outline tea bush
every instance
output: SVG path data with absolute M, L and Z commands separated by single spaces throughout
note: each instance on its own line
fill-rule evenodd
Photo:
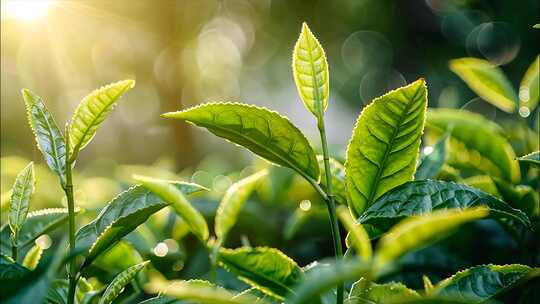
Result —
M 324 49 L 305 23 L 293 51 L 292 73 L 301 101 L 313 117 L 320 134 L 321 155 L 295 124 L 273 110 L 235 102 L 212 102 L 176 112 L 162 114 L 164 118 L 188 122 L 249 150 L 267 162 L 257 160 L 251 169 L 229 175 L 236 181 L 221 195 L 203 185 L 182 181 L 177 175 L 155 167 L 120 167 L 118 179 L 77 176 L 74 168 L 81 153 L 122 96 L 136 84 L 128 79 L 102 87 L 84 98 L 62 131 L 40 97 L 27 89 L 22 90 L 29 124 L 47 166 L 56 176 L 37 174 L 44 179 L 36 184 L 36 172 L 44 171 L 44 165 L 29 163 L 16 175 L 11 192 L 2 194 L 3 225 L 1 229 L 0 276 L 3 302 L 8 303 L 452 303 L 476 303 L 502 300 L 511 303 L 532 303 L 539 298 L 540 251 L 539 224 L 539 178 L 538 125 L 532 127 L 528 117 L 537 108 L 539 97 L 538 56 L 524 75 L 517 94 L 501 69 L 475 57 L 451 60 L 449 68 L 462 78 L 481 98 L 513 116 L 504 127 L 466 109 L 428 109 L 428 85 L 422 78 L 374 99 L 359 115 L 344 157 L 329 153 L 324 114 L 330 105 L 329 69 Z M 103 208 L 78 196 L 78 187 L 90 185 L 99 192 L 118 192 Z M 39 187 L 57 187 L 64 192 L 66 208 L 41 208 L 61 200 L 60 193 L 44 196 Z M 318 260 L 305 252 L 316 252 L 317 257 L 328 255 L 323 249 L 331 236 L 334 257 Z M 3 167 L 22 167 L 22 159 L 4 158 Z M 251 246 L 251 242 L 288 248 L 287 254 L 271 246 Z M 3 178 L 15 174 L 11 169 L 2 172 Z M 55 248 L 49 248 L 52 236 Z M 287 202 L 301 202 L 299 206 Z

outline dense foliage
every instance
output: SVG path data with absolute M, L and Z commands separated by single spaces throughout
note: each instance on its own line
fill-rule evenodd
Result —
M 329 155 L 324 114 L 330 105 L 329 69 L 324 49 L 305 23 L 293 51 L 292 71 L 300 99 L 313 116 L 320 134 L 321 154 L 294 124 L 276 111 L 235 102 L 212 102 L 176 112 L 162 114 L 166 118 L 188 122 L 249 150 L 268 162 L 257 162 L 249 172 L 236 175 L 236 181 L 217 199 L 204 186 L 154 174 L 152 168 L 145 168 L 121 183 L 123 190 L 98 211 L 79 209 L 73 172 L 80 153 L 123 95 L 136 84 L 129 79 L 102 87 L 83 98 L 63 133 L 40 97 L 27 89 L 22 90 L 29 123 L 47 165 L 54 173 L 65 196 L 66 209 L 45 209 L 29 212 L 41 182 L 36 183 L 36 166 L 31 162 L 18 173 L 4 210 L 10 214 L 1 231 L 0 281 L 3 303 L 214 303 L 473 303 L 499 300 L 531 304 L 539 298 L 540 230 L 538 130 L 531 130 L 527 119 L 513 119 L 506 128 L 476 113 L 461 109 L 428 109 L 428 85 L 423 78 L 374 99 L 359 115 L 344 157 Z M 511 114 L 538 111 L 538 56 L 523 76 L 518 95 L 502 71 L 490 63 L 473 57 L 451 60 L 449 67 L 486 101 Z M 303 247 L 312 247 L 332 236 L 335 257 L 317 261 L 302 255 Z M 295 243 L 288 255 L 276 248 L 249 244 L 263 236 L 271 244 Z M 297 210 L 280 202 L 286 196 L 297 196 L 301 202 Z M 56 248 L 43 245 L 43 237 L 54 236 Z M 485 246 L 484 252 L 493 252 L 491 257 L 478 256 L 474 248 Z M 276 221 L 275 214 L 289 214 L 286 223 Z M 476 264 L 487 260 L 494 264 Z

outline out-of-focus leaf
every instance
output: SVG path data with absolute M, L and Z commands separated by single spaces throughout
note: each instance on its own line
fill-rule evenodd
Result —
M 336 261 L 333 259 L 332 261 L 320 263 L 306 272 L 305 279 L 294 289 L 295 293 L 290 295 L 285 302 L 289 304 L 300 304 L 315 303 L 320 295 L 329 290 L 347 281 L 357 279 L 365 275 L 369 271 L 370 266 L 355 259 L 343 260 Z
M 434 288 L 433 284 L 430 279 L 427 275 L 423 275 L 422 278 L 423 279 L 424 291 L 426 295 L 431 295 L 431 292 L 432 294 Z
M 379 241 L 374 259 L 376 264 L 375 268 L 380 269 L 409 251 L 420 248 L 436 239 L 440 238 L 455 228 L 467 222 L 480 219 L 486 217 L 490 211 L 485 207 L 477 207 L 469 209 L 444 210 L 405 219 L 400 222 L 386 233 Z
M 293 169 L 299 174 L 309 180 L 314 181 L 319 181 L 319 168 L 314 151 L 305 137 L 288 119 L 268 109 L 236 103 L 207 103 L 182 111 L 162 114 L 166 117 L 183 120 L 207 129 L 214 134 L 246 148 L 261 157 L 279 165 Z
M 332 179 L 331 184 L 332 188 L 332 192 L 334 196 L 337 203 L 345 205 L 347 204 L 347 194 L 345 178 L 345 167 L 338 161 L 332 158 L 329 159 L 330 168 Z M 321 182 L 320 182 L 323 187 L 323 189 L 327 189 L 326 182 L 326 178 L 325 174 L 321 174 Z M 322 155 L 318 155 L 317 157 L 320 167 L 324 167 L 324 160 Z
M 16 280 L 23 278 L 29 271 L 25 268 L 18 264 L 10 257 L 2 254 L 0 257 L 0 284 L 1 287 L 9 281 Z M 4 289 L 0 287 L 0 290 Z
M 485 60 L 474 58 L 458 58 L 450 61 L 449 65 L 451 70 L 455 73 L 477 94 L 483 99 L 504 111 L 511 113 L 515 111 L 518 99 L 511 83 L 501 69 Z
M 150 261 L 144 261 L 144 262 L 134 265 L 128 268 L 116 276 L 112 282 L 108 285 L 105 291 L 100 299 L 99 304 L 108 304 L 112 302 L 122 291 L 124 287 L 132 281 L 136 276 Z
M 364 108 L 357 121 L 347 151 L 347 159 L 345 164 L 347 189 L 349 196 L 349 206 L 355 216 L 359 215 L 377 199 L 387 191 L 397 186 L 413 179 L 424 123 L 427 104 L 427 90 L 424 79 L 420 79 L 409 85 L 395 90 L 375 99 L 371 104 Z
M 38 237 L 55 229 L 66 223 L 68 219 L 68 210 L 63 208 L 52 208 L 48 209 L 43 209 L 34 211 L 29 213 L 25 222 L 19 232 L 18 237 L 18 242 L 20 248 L 28 245 L 35 241 Z M 9 251 L 9 229 L 6 224 L 0 231 L 0 252 L 7 255 Z M 77 208 L 76 213 L 81 212 Z
M 40 246 L 36 245 L 34 245 L 26 254 L 23 260 L 23 261 L 22 265 L 28 269 L 30 270 L 34 270 L 38 265 L 42 255 L 43 251 L 43 250 Z
M 369 237 L 367 233 L 361 224 L 356 223 L 354 219 L 351 217 L 350 212 L 347 207 L 339 206 L 337 210 L 338 216 L 349 233 L 352 240 L 352 245 L 355 249 L 357 254 L 363 261 L 367 262 L 371 260 L 372 254 L 372 248 L 371 243 Z
M 242 280 L 264 293 L 281 300 L 285 298 L 288 294 L 292 292 L 292 287 L 300 282 L 303 276 L 302 272 L 298 265 L 294 261 L 278 250 L 273 248 L 261 247 L 254 248 L 246 247 L 235 249 L 226 249 L 222 248 L 219 252 L 218 261 L 224 268 L 238 276 Z
M 477 175 L 462 180 L 461 182 L 464 184 L 480 190 L 487 193 L 499 198 L 501 197 L 501 195 L 498 190 L 493 180 L 490 176 L 486 175 Z
M 95 267 L 104 271 L 111 274 L 117 274 L 131 266 L 142 262 L 143 261 L 140 255 L 134 247 L 128 241 L 122 240 L 113 246 L 108 250 L 97 258 L 93 263 L 92 267 L 86 268 L 90 271 L 92 271 L 92 268 Z
M 155 297 L 154 297 L 141 302 L 138 304 L 179 304 L 182 303 L 178 300 L 174 298 L 160 295 Z
M 166 202 L 171 204 L 173 208 L 189 226 L 190 230 L 203 242 L 208 241 L 209 233 L 207 224 L 204 218 L 197 209 L 193 207 L 185 197 L 181 190 L 174 186 L 174 182 L 147 177 L 139 176 L 134 177 L 137 181 L 141 182 L 143 186 L 151 191 L 156 195 Z
M 499 193 L 501 194 L 502 198 L 512 206 L 523 211 L 528 215 L 538 214 L 540 210 L 538 194 L 537 190 L 529 186 L 525 185 L 519 185 L 515 186 L 504 181 L 496 178 L 492 178 L 493 181 Z
M 520 181 L 520 169 L 514 152 L 511 146 L 502 134 L 502 129 L 497 125 L 478 114 L 462 110 L 450 109 L 430 109 L 428 113 L 427 122 L 427 129 L 441 135 L 447 132 L 451 133 L 449 148 L 448 160 L 450 164 L 465 164 L 494 176 L 501 177 L 509 181 L 516 183 Z
M 446 135 L 434 145 L 431 153 L 422 156 L 416 170 L 415 176 L 415 180 L 434 179 L 439 173 L 445 162 L 446 158 L 446 147 L 447 143 L 448 135 Z
M 28 212 L 30 198 L 34 190 L 35 182 L 33 164 L 31 161 L 17 176 L 13 187 L 10 204 L 9 221 L 9 226 L 12 232 L 12 243 L 17 245 L 17 239 L 18 233 L 26 220 Z
M 59 177 L 62 183 L 65 184 L 66 152 L 65 140 L 52 115 L 47 109 L 41 98 L 29 90 L 23 88 L 22 92 L 23 98 L 25 102 L 28 119 L 29 124 L 34 134 L 38 147 L 42 153 L 49 168 L 55 172 Z
M 519 161 L 522 162 L 532 164 L 536 166 L 536 167 L 540 167 L 540 151 L 536 151 L 518 158 Z
M 347 304 L 380 303 L 385 303 L 399 299 L 417 299 L 421 296 L 415 291 L 406 287 L 404 284 L 397 282 L 393 282 L 382 284 L 371 283 L 368 287 L 364 289 L 366 283 L 364 278 L 362 278 L 353 284 L 350 291 L 349 296 L 345 303 Z
M 493 196 L 468 186 L 449 182 L 429 180 L 422 181 L 414 181 L 407 183 L 388 192 L 377 201 L 360 216 L 359 221 L 360 223 L 372 225 L 381 230 L 385 231 L 398 221 L 407 217 L 415 216 L 439 210 L 454 209 L 462 209 L 480 206 L 484 206 L 489 209 L 490 216 L 496 218 L 503 218 L 515 220 L 528 227 L 531 225 L 527 216 L 519 210 L 511 207 L 503 201 Z
M 222 199 L 215 216 L 215 232 L 219 242 L 223 244 L 229 231 L 235 224 L 239 213 L 260 179 L 268 175 L 268 170 L 262 170 L 239 181 L 230 186 Z
M 75 111 L 71 119 L 69 126 L 69 137 L 71 150 L 71 155 L 72 161 L 76 159 L 78 152 L 84 148 L 94 137 L 98 127 L 105 119 L 112 110 L 121 96 L 129 89 L 135 85 L 135 81 L 131 80 L 124 80 L 104 86 L 94 91 L 85 97 L 83 99 Z
M 191 280 L 189 281 L 157 281 L 148 283 L 145 289 L 151 293 L 157 293 L 176 298 L 180 300 L 188 300 L 196 303 L 215 304 L 253 304 L 258 300 L 248 295 L 245 295 L 237 298 L 232 292 L 220 287 L 214 285 L 209 282 L 200 280 Z
M 538 29 L 540 29 L 540 23 L 536 24 L 533 26 L 533 28 Z
M 319 42 L 308 27 L 306 23 L 303 23 L 300 35 L 295 45 L 293 53 L 293 61 L 292 65 L 294 78 L 299 95 L 306 108 L 314 114 L 320 120 L 328 105 L 329 89 L 329 70 L 324 50 Z
M 539 99 L 540 83 L 540 56 L 537 56 L 531 64 L 525 73 L 521 81 L 519 89 L 520 111 L 523 106 L 528 109 L 530 113 L 538 104 Z
M 483 302 L 492 298 L 498 294 L 510 289 L 527 280 L 540 275 L 540 269 L 518 264 L 506 265 L 498 266 L 500 265 L 486 265 L 476 266 L 459 272 L 451 277 L 440 282 L 436 285 L 432 293 L 433 295 L 450 296 L 459 300 L 466 300 L 472 303 L 478 303 Z

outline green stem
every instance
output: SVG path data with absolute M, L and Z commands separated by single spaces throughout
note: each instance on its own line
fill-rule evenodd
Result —
M 17 252 L 18 250 L 17 245 L 13 244 L 11 248 L 12 253 L 12 257 L 15 262 L 17 261 Z
M 69 159 L 66 162 L 66 182 L 64 186 L 64 191 L 66 195 L 68 205 L 69 237 L 69 246 L 70 256 L 74 254 L 75 250 L 75 208 L 73 191 L 72 172 L 72 163 Z M 74 302 L 75 292 L 77 280 L 76 275 L 76 259 L 72 257 L 69 264 L 68 278 L 69 282 L 68 300 L 68 304 L 73 304 Z M 66 149 L 69 155 L 69 133 L 66 127 Z
M 343 256 L 343 252 L 339 227 L 337 219 L 335 202 L 332 190 L 332 179 L 329 161 L 329 155 L 323 115 L 321 114 L 318 119 L 318 126 L 322 143 L 324 167 L 325 167 L 326 187 L 326 199 L 332 230 L 332 234 L 334 245 L 336 260 L 340 260 Z M 342 304 L 344 295 L 344 287 L 342 283 L 337 286 L 337 304 Z

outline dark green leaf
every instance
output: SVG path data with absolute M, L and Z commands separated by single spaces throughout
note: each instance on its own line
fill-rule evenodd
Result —
M 218 261 L 224 268 L 238 276 L 242 280 L 264 293 L 281 300 L 285 298 L 288 294 L 292 292 L 292 286 L 298 284 L 301 280 L 303 275 L 301 270 L 295 262 L 280 251 L 274 248 L 260 247 L 254 248 L 245 247 L 237 249 L 220 249 L 219 254 Z
M 52 115 L 45 106 L 41 98 L 29 90 L 23 88 L 22 94 L 25 101 L 28 120 L 30 126 L 34 134 L 38 147 L 42 153 L 48 166 L 58 175 L 62 183 L 65 184 L 66 149 L 64 138 Z
M 422 155 L 418 166 L 416 170 L 415 177 L 416 180 L 433 179 L 438 175 L 445 162 L 446 158 L 446 147 L 447 143 L 448 135 L 446 135 L 434 145 L 431 152 L 427 154 Z
M 518 158 L 519 161 L 524 163 L 528 163 L 533 165 L 537 167 L 540 167 L 540 151 L 536 151 Z
M 364 108 L 357 121 L 347 151 L 347 159 L 345 164 L 347 188 L 349 195 L 349 205 L 354 214 L 358 216 L 378 198 L 389 190 L 408 181 L 412 180 L 414 175 L 420 142 L 424 127 L 425 113 L 427 105 L 427 90 L 424 79 L 420 79 L 409 85 L 395 90 L 375 99 L 371 104 Z
M 451 182 L 428 180 L 422 181 L 414 181 L 407 183 L 388 192 L 378 200 L 360 216 L 359 221 L 364 224 L 372 225 L 380 230 L 385 231 L 398 221 L 404 218 L 431 212 L 437 210 L 454 209 L 463 209 L 478 206 L 486 206 L 490 212 L 490 216 L 497 218 L 506 218 L 516 220 L 526 226 L 530 227 L 530 222 L 527 216 L 522 212 L 509 206 L 509 205 L 493 196 L 471 187 Z
M 279 165 L 291 168 L 307 179 L 313 181 L 319 181 L 319 169 L 315 153 L 304 135 L 286 118 L 270 110 L 253 106 L 235 103 L 207 103 L 182 111 L 163 114 L 163 116 L 187 121 L 196 125 L 207 129 L 214 134 L 246 148 L 261 157 Z

